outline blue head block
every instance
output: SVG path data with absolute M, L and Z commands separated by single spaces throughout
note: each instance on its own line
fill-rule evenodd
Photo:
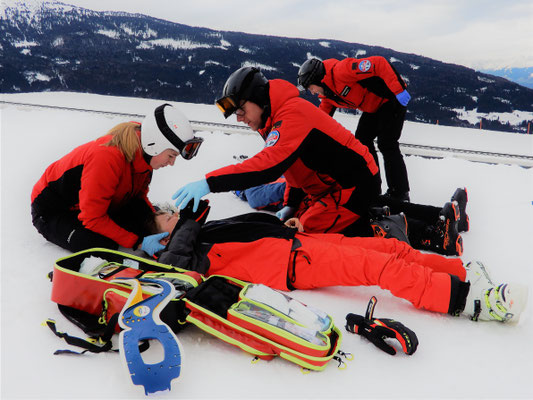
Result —
M 133 383 L 144 386 L 146 394 L 164 390 L 171 390 L 171 381 L 179 377 L 181 369 L 181 356 L 182 352 L 180 344 L 177 338 L 167 325 L 160 320 L 159 315 L 161 311 L 175 295 L 175 288 L 168 282 L 161 279 L 138 279 L 142 283 L 150 283 L 159 285 L 163 288 L 162 292 L 134 304 L 130 305 L 130 301 L 139 289 L 139 285 L 133 290 L 120 317 L 120 326 L 124 329 L 120 336 L 120 349 L 128 367 Z M 164 359 L 160 362 L 153 364 L 145 364 L 139 349 L 139 342 L 145 340 L 158 340 L 164 349 Z

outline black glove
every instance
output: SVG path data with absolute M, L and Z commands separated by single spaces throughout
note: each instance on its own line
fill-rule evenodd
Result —
M 188 219 L 193 219 L 201 225 L 204 224 L 210 211 L 209 200 L 200 200 L 198 208 L 196 212 L 192 212 L 193 206 L 193 202 L 189 202 L 189 203 L 184 209 L 180 210 L 180 216 L 179 221 L 184 221 Z
M 373 296 L 369 303 L 365 317 L 351 313 L 346 316 L 346 328 L 349 332 L 358 334 L 366 338 L 380 349 L 391 355 L 396 355 L 396 349 L 385 342 L 385 338 L 390 338 L 397 339 L 400 343 L 405 354 L 411 355 L 416 351 L 418 344 L 418 339 L 415 333 L 400 322 L 390 319 L 373 319 L 373 312 L 377 299 Z

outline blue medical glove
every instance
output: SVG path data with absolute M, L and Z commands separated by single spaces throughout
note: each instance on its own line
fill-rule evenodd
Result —
M 173 200 L 176 200 L 175 205 L 180 209 L 185 208 L 191 199 L 195 199 L 194 200 L 193 212 L 196 212 L 201 198 L 206 195 L 210 193 L 210 189 L 206 179 L 203 179 L 198 181 L 190 183 L 179 189 L 172 197 Z
M 161 233 L 155 234 L 148 236 L 144 237 L 142 244 L 141 249 L 151 256 L 160 251 L 164 249 L 167 246 L 160 244 L 160 240 L 168 236 L 170 234 L 167 232 L 163 232 Z
M 294 207 L 286 206 L 284 207 L 276 213 L 276 215 L 280 220 L 285 221 L 293 216 L 295 209 Z
M 400 104 L 405 107 L 407 105 L 411 98 L 410 94 L 406 91 L 408 90 L 405 90 L 396 95 L 396 97 Z

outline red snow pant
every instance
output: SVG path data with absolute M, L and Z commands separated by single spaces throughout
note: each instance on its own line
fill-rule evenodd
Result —
M 460 259 L 449 259 L 438 255 L 421 253 L 405 243 L 395 239 L 348 237 L 338 234 L 315 234 L 311 235 L 298 233 L 296 237 L 303 245 L 293 251 L 289 265 L 288 278 L 295 289 L 308 289 L 331 286 L 369 286 L 376 285 L 391 292 L 395 296 L 408 300 L 416 307 L 447 314 L 450 304 L 451 288 L 451 274 L 464 281 L 467 274 Z
M 416 307 L 444 313 L 448 313 L 451 291 L 451 281 L 450 274 L 456 275 L 460 280 L 465 281 L 466 272 L 460 259 L 453 259 L 434 254 L 421 253 L 408 245 L 395 239 L 350 237 L 346 237 L 340 234 L 315 234 L 297 233 L 295 237 L 302 245 L 291 251 L 292 241 L 279 238 L 267 238 L 245 243 L 238 242 L 220 243 L 213 245 L 209 253 L 210 264 L 208 275 L 220 274 L 255 283 L 261 283 L 276 289 L 288 290 L 287 281 L 296 289 L 308 289 L 331 286 L 370 286 L 375 285 L 388 290 L 394 295 L 408 300 Z

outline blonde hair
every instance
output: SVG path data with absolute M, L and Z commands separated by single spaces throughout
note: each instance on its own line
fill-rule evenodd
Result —
M 141 143 L 138 134 L 141 128 L 139 124 L 131 122 L 124 122 L 126 123 L 121 123 L 112 128 L 106 135 L 113 135 L 112 139 L 103 146 L 116 146 L 124 155 L 127 162 L 132 162 L 135 157 L 135 155 L 141 146 Z

